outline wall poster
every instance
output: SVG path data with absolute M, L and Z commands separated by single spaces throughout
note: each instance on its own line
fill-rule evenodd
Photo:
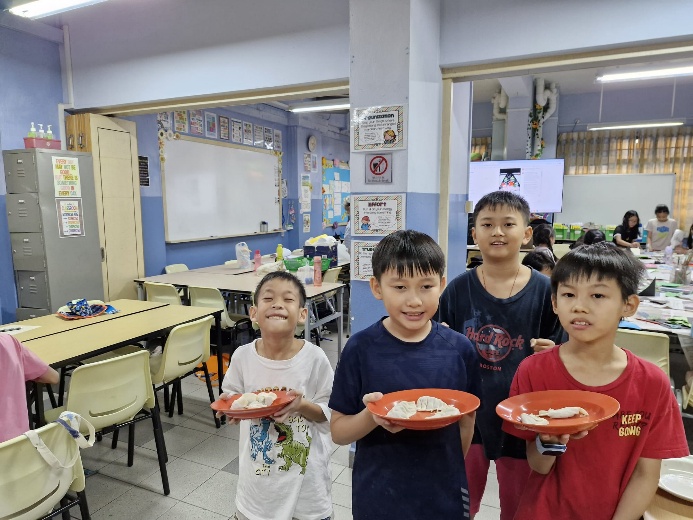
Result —
M 393 105 L 353 109 L 351 123 L 353 131 L 352 151 L 359 151 L 393 149 L 406 149 L 406 105 Z
M 393 232 L 404 229 L 405 221 L 405 194 L 394 194 L 392 195 L 358 195 L 353 197 L 352 204 L 353 212 L 352 235 L 387 235 Z
M 74 157 L 64 157 L 52 156 L 52 161 L 53 173 L 54 181 L 55 197 L 81 197 L 81 189 L 78 158 Z
M 62 238 L 73 236 L 85 236 L 81 202 L 81 198 L 74 199 L 56 199 L 56 205 L 58 214 L 59 236 Z
M 354 271 L 353 278 L 360 280 L 368 280 L 373 276 L 372 261 L 373 251 L 379 242 L 373 241 L 364 241 L 352 240 L 353 254 L 351 254 L 352 261 L 353 259 Z

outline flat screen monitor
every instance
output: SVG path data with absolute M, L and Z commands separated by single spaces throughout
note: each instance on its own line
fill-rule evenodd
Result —
M 470 163 L 469 178 L 469 200 L 475 204 L 483 196 L 491 192 L 499 190 L 513 191 L 526 199 L 530 207 L 530 211 L 537 213 L 555 213 L 562 212 L 564 163 L 564 159 L 488 161 Z

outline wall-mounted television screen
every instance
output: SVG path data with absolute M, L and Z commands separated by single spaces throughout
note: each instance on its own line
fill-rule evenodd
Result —
M 469 173 L 469 189 L 468 198 L 475 204 L 483 196 L 493 191 L 504 190 L 515 192 L 525 198 L 529 204 L 531 211 L 537 213 L 553 213 L 562 212 L 564 163 L 564 159 L 548 159 L 546 160 L 524 160 L 471 162 Z

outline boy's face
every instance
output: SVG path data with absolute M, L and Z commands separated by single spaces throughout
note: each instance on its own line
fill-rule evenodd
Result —
M 479 247 L 485 260 L 491 258 L 500 259 L 516 255 L 520 250 L 522 246 L 528 243 L 532 235 L 532 229 L 525 222 L 521 213 L 505 206 L 497 206 L 493 208 L 483 208 L 478 215 L 472 233 L 475 242 Z
M 390 319 L 390 332 L 397 337 L 404 340 L 414 337 L 425 327 L 437 311 L 441 292 L 445 285 L 445 278 L 432 273 L 423 273 L 415 271 L 413 277 L 405 276 L 400 278 L 395 270 L 389 269 L 383 273 L 379 281 L 373 276 L 370 281 L 372 293 L 377 299 L 382 300 Z
M 668 212 L 664 211 L 662 212 L 660 212 L 656 213 L 656 217 L 659 222 L 665 222 L 668 220 L 669 214 Z
M 594 343 L 607 336 L 615 334 L 621 317 L 631 316 L 636 312 L 639 302 L 638 295 L 630 295 L 625 302 L 619 286 L 615 279 L 606 278 L 599 280 L 594 276 L 590 278 L 571 279 L 564 283 L 559 284 L 557 294 L 552 297 L 553 309 L 558 316 L 561 324 L 572 340 L 585 344 Z
M 252 321 L 257 322 L 263 334 L 283 334 L 293 336 L 297 323 L 304 323 L 307 317 L 307 309 L 300 306 L 300 294 L 295 284 L 287 280 L 273 279 L 263 285 L 257 297 L 257 305 L 250 308 L 250 317 Z

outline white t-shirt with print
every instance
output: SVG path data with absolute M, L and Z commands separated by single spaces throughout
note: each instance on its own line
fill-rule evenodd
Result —
M 238 510 L 251 520 L 317 520 L 328 517 L 332 513 L 330 468 L 329 463 L 332 445 L 329 425 L 330 411 L 327 405 L 330 397 L 333 381 L 333 370 L 324 352 L 314 344 L 305 341 L 303 348 L 291 359 L 278 361 L 262 357 L 257 353 L 255 341 L 238 348 L 232 357 L 230 367 L 221 386 L 224 392 L 233 394 L 281 388 L 302 390 L 305 398 L 321 407 L 327 420 L 317 424 L 299 415 L 292 417 L 283 425 L 267 419 L 242 420 L 240 424 L 239 459 L 239 477 L 235 503 Z
M 663 250 L 670 245 L 673 234 L 677 228 L 677 224 L 675 220 L 670 218 L 665 222 L 661 222 L 656 218 L 648 221 L 646 228 L 651 241 L 651 249 L 654 251 L 659 251 Z

